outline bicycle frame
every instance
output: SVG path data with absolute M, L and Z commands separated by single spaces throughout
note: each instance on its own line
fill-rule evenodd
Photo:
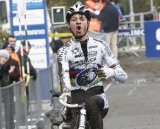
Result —
M 64 101 L 64 98 L 68 96 L 71 96 L 70 93 L 62 93 L 61 97 L 60 95 L 59 98 L 59 102 L 63 105 L 67 107 L 72 108 L 82 107 L 82 109 L 80 111 L 80 118 L 79 125 L 78 129 L 85 129 L 86 117 L 86 113 L 85 104 L 80 105 L 76 104 L 69 104 Z M 63 125 L 66 123 L 63 122 L 59 127 L 59 129 L 63 129 Z

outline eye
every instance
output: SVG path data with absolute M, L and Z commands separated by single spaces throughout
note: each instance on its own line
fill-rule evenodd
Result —
M 81 21 L 84 21 L 85 19 L 84 15 L 83 17 L 82 15 L 80 18 Z
M 75 22 L 77 20 L 75 19 L 71 19 L 72 22 Z

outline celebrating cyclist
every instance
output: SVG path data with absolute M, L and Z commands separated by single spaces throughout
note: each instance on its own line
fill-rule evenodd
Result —
M 124 83 L 128 79 L 127 75 L 123 69 L 122 69 L 114 55 L 112 53 L 109 47 L 106 42 L 95 38 L 90 37 L 87 33 L 91 18 L 89 10 L 83 5 L 75 4 L 69 8 L 66 14 L 67 24 L 68 22 L 68 27 L 73 35 L 71 39 L 65 45 L 59 49 L 58 54 L 58 64 L 59 68 L 60 84 L 63 88 L 63 92 L 69 92 L 71 95 L 71 103 L 76 104 L 76 103 L 80 104 L 85 103 L 86 106 L 87 116 L 89 116 L 90 125 L 92 129 L 103 129 L 103 119 L 106 115 L 108 111 L 109 106 L 108 101 L 103 89 L 103 80 L 106 80 L 110 78 L 114 78 L 117 81 Z M 71 109 L 71 114 L 72 118 L 71 123 L 71 129 L 74 129 L 77 124 L 77 116 L 80 109 Z M 106 62 L 104 66 L 104 62 Z

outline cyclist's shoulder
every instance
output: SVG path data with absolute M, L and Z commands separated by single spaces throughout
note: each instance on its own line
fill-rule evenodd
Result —
M 108 47 L 108 46 L 106 42 L 106 41 L 96 38 L 92 38 L 95 44 L 99 46 L 99 47 L 103 47 L 104 49 L 104 47 Z
M 93 39 L 94 43 L 96 43 L 97 44 L 98 43 L 100 44 L 106 41 L 96 38 L 92 37 L 89 37 L 89 41 L 91 41 L 91 43 Z
M 58 53 L 62 51 L 64 51 L 64 52 L 68 50 L 69 49 L 71 45 L 70 41 L 67 42 L 61 47 L 60 48 L 58 51 Z
M 62 58 L 70 57 L 72 54 L 72 43 L 70 41 L 66 42 L 58 51 L 57 54 L 59 59 Z

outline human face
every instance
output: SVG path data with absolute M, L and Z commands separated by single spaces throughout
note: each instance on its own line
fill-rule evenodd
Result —
M 3 56 L 1 56 L 0 59 L 0 64 L 2 64 L 2 65 L 6 63 L 7 62 L 7 58 Z
M 12 46 L 13 47 L 15 48 L 16 44 L 16 38 L 9 37 L 8 41 Z
M 11 56 L 12 51 L 13 53 L 12 48 L 8 48 L 10 47 L 6 48 L 6 49 L 9 53 Z
M 30 51 L 31 47 L 28 46 L 28 54 Z M 23 48 L 27 53 L 27 50 L 25 46 Z
M 87 19 L 85 15 L 77 14 L 76 14 L 72 16 L 69 23 L 68 22 L 68 27 L 71 31 L 73 35 L 75 38 L 80 40 L 81 41 L 85 40 L 87 37 L 86 33 L 88 30 L 89 25 L 89 21 Z

